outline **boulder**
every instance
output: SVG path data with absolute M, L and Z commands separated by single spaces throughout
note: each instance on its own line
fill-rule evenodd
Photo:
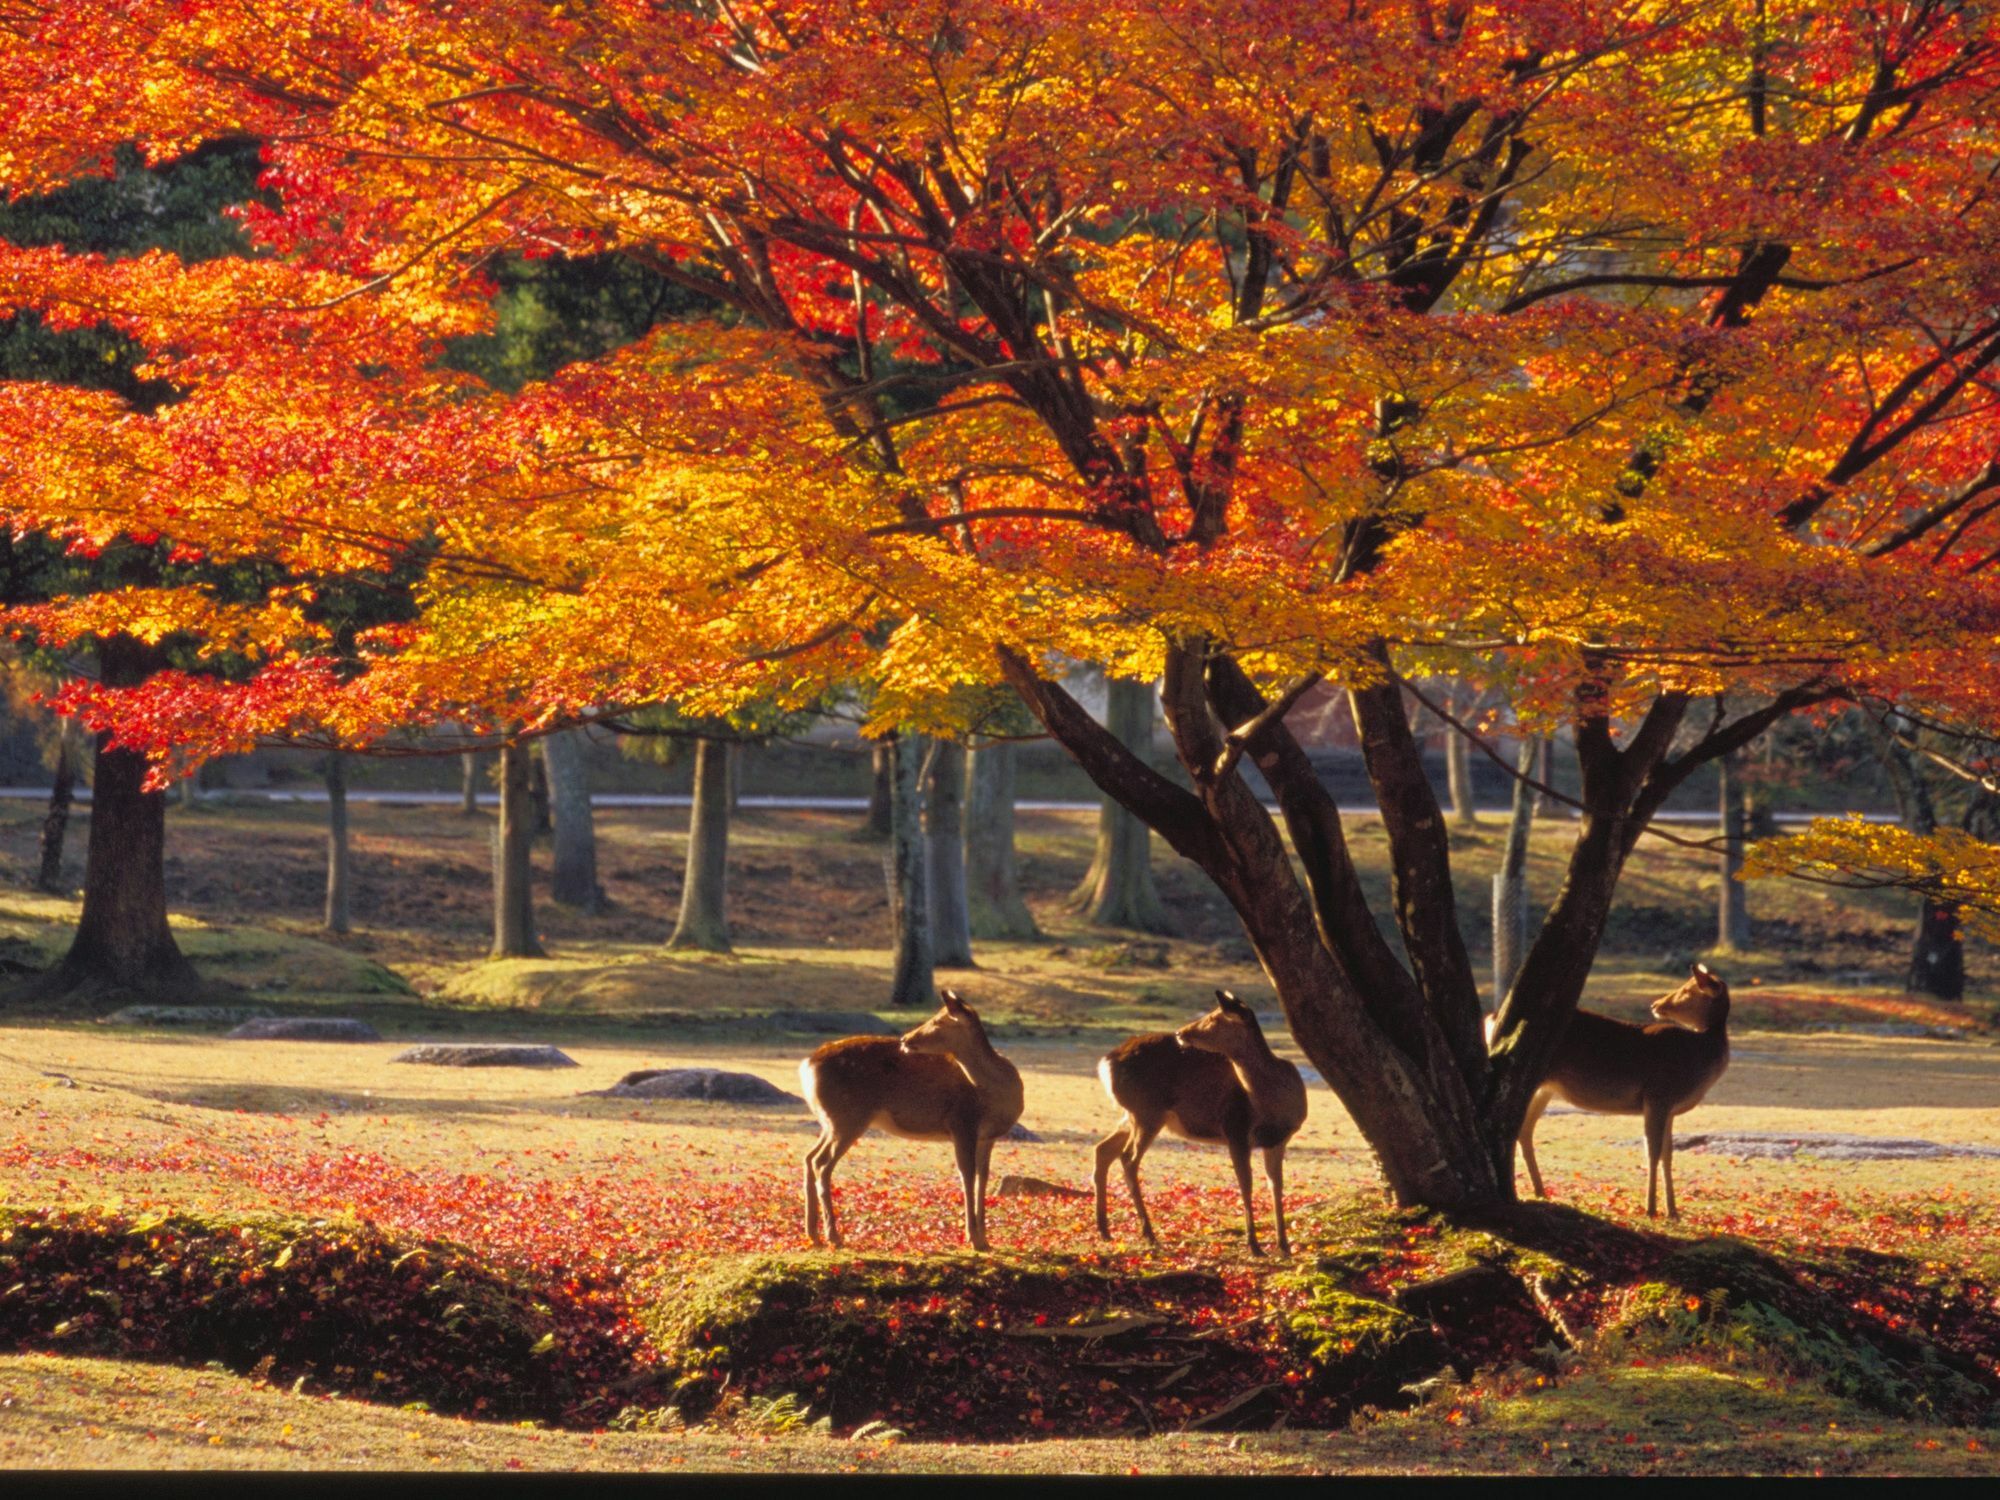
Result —
M 1093 1196 L 1089 1190 L 1054 1183 L 1030 1176 L 1008 1174 L 1002 1177 L 993 1196 L 1004 1198 L 1017 1197 L 1045 1197 L 1083 1199 Z
M 575 1061 L 553 1046 L 490 1044 L 424 1044 L 407 1049 L 389 1060 L 393 1063 L 406 1063 L 453 1067 L 503 1067 L 558 1068 L 579 1066 Z
M 700 1067 L 660 1069 L 643 1069 L 628 1073 L 609 1089 L 589 1092 L 598 1097 L 687 1100 L 740 1104 L 758 1104 L 803 1107 L 805 1100 L 779 1089 L 757 1075 Z
M 291 1040 L 341 1042 L 378 1042 L 383 1039 L 376 1029 L 364 1021 L 348 1018 L 306 1017 L 252 1018 L 227 1033 L 228 1039 L 259 1040 Z
M 1039 1135 L 1017 1122 L 1000 1138 L 1009 1141 L 1028 1143 L 1038 1143 L 1043 1139 Z

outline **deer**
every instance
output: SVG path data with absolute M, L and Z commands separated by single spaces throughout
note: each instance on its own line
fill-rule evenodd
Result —
M 1657 1217 L 1659 1179 L 1664 1175 L 1667 1219 L 1678 1219 L 1672 1174 L 1672 1120 L 1697 1105 L 1721 1076 L 1728 1063 L 1727 1021 L 1731 999 L 1725 982 L 1703 963 L 1694 963 L 1688 981 L 1652 1003 L 1653 1025 L 1631 1024 L 1580 1009 L 1572 1016 L 1545 1078 L 1532 1097 L 1517 1137 L 1536 1196 L 1547 1198 L 1532 1143 L 1535 1127 L 1551 1100 L 1557 1098 L 1586 1111 L 1643 1116 L 1648 1166 L 1647 1217 Z M 1489 1042 L 1495 1018 L 1488 1017 Z
M 974 1250 L 987 1251 L 985 1200 L 993 1142 L 1013 1127 L 1023 1111 L 1024 1093 L 1020 1072 L 994 1049 L 976 1012 L 952 989 L 941 991 L 942 1006 L 928 1021 L 899 1037 L 853 1036 L 824 1044 L 799 1064 L 802 1090 L 820 1125 L 820 1134 L 804 1158 L 806 1229 L 811 1244 L 842 1245 L 830 1189 L 833 1167 L 871 1126 L 911 1139 L 950 1139 L 964 1193 L 966 1238 Z
M 1273 1054 L 1251 1009 L 1228 990 L 1216 990 L 1217 1007 L 1174 1032 L 1140 1035 L 1121 1043 L 1099 1061 L 1098 1074 L 1109 1096 L 1126 1112 L 1123 1123 L 1095 1147 L 1094 1183 L 1099 1238 L 1111 1239 L 1107 1210 L 1107 1177 L 1114 1159 L 1122 1166 L 1145 1239 L 1156 1247 L 1159 1242 L 1140 1189 L 1139 1162 L 1163 1128 L 1192 1141 L 1226 1143 L 1242 1195 L 1249 1252 L 1261 1257 L 1253 1200 L 1250 1158 L 1252 1146 L 1260 1149 L 1272 1193 L 1279 1255 L 1291 1255 L 1283 1206 L 1283 1161 L 1287 1144 L 1306 1119 L 1308 1098 L 1298 1068 Z

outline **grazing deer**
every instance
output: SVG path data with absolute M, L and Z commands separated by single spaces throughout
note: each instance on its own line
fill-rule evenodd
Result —
M 1252 1011 L 1228 991 L 1217 990 L 1217 1008 L 1175 1032 L 1139 1036 L 1122 1043 L 1099 1061 L 1099 1075 L 1112 1100 L 1127 1112 L 1124 1123 L 1096 1146 L 1094 1186 L 1099 1235 L 1108 1240 L 1107 1179 L 1112 1160 L 1120 1161 L 1146 1240 L 1158 1243 L 1139 1185 L 1139 1163 L 1163 1127 L 1189 1140 L 1226 1142 L 1240 1187 L 1250 1253 L 1261 1255 L 1252 1200 L 1250 1149 L 1260 1147 L 1272 1191 L 1279 1254 L 1290 1255 L 1282 1198 L 1283 1159 L 1287 1143 L 1307 1118 L 1305 1086 L 1297 1067 L 1273 1054 Z
M 851 1037 L 824 1044 L 799 1065 L 804 1095 L 821 1125 L 820 1135 L 803 1160 L 807 1235 L 814 1245 L 822 1244 L 821 1217 L 823 1212 L 826 1243 L 842 1245 L 829 1188 L 834 1165 L 872 1125 L 911 1139 L 951 1139 L 964 1192 L 966 1236 L 973 1248 L 986 1251 L 985 1200 L 992 1144 L 1014 1126 L 1023 1111 L 1024 1093 L 1019 1072 L 994 1050 L 976 1013 L 953 990 L 944 990 L 942 1008 L 925 1023 L 899 1038 Z
M 1672 1119 L 1699 1104 L 1728 1063 L 1727 1019 L 1731 1000 L 1726 984 L 1704 964 L 1696 962 L 1686 983 L 1651 1004 L 1655 1024 L 1637 1025 L 1580 1010 L 1573 1015 L 1547 1075 L 1530 1102 L 1518 1138 L 1536 1196 L 1546 1197 L 1533 1146 L 1534 1128 L 1551 1099 L 1560 1098 L 1584 1111 L 1643 1115 L 1648 1165 L 1647 1216 L 1656 1217 L 1658 1180 L 1664 1171 L 1668 1219 L 1678 1219 L 1672 1176 Z

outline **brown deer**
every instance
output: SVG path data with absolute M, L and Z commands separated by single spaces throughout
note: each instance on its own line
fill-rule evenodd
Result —
M 1704 964 L 1696 962 L 1686 983 L 1651 1004 L 1656 1023 L 1640 1026 L 1579 1009 L 1571 1018 L 1547 1075 L 1530 1101 L 1518 1138 L 1535 1194 L 1546 1197 L 1534 1150 L 1532 1133 L 1550 1100 L 1557 1098 L 1586 1111 L 1643 1116 L 1648 1164 L 1647 1216 L 1657 1217 L 1658 1180 L 1664 1174 L 1668 1219 L 1678 1219 L 1672 1176 L 1672 1119 L 1700 1103 L 1728 1063 L 1727 1019 L 1731 1000 L 1726 984 Z
M 1283 1205 L 1283 1159 L 1287 1143 L 1307 1118 L 1306 1088 L 1297 1067 L 1273 1054 L 1252 1011 L 1227 990 L 1217 990 L 1217 1008 L 1175 1032 L 1143 1035 L 1120 1044 L 1099 1062 L 1099 1076 L 1114 1102 L 1127 1112 L 1124 1123 L 1096 1146 L 1094 1179 L 1098 1232 L 1108 1240 L 1107 1177 L 1113 1159 L 1121 1163 L 1145 1239 L 1159 1243 L 1140 1190 L 1138 1165 L 1163 1127 L 1188 1140 L 1226 1143 L 1242 1194 L 1249 1251 L 1261 1256 L 1252 1197 L 1250 1150 L 1260 1148 L 1272 1191 L 1279 1254 L 1290 1255 Z
M 951 1139 L 964 1192 L 966 1237 L 974 1249 L 986 1251 L 985 1198 L 993 1142 L 1012 1128 L 1022 1113 L 1024 1097 L 1020 1073 L 994 1050 L 976 1013 L 953 990 L 944 990 L 941 1009 L 926 1022 L 899 1038 L 851 1037 L 824 1044 L 799 1065 L 804 1095 L 821 1124 L 820 1136 L 804 1158 L 806 1229 L 811 1243 L 822 1244 L 821 1219 L 824 1214 L 825 1242 L 842 1245 L 830 1190 L 833 1167 L 873 1125 L 909 1139 Z

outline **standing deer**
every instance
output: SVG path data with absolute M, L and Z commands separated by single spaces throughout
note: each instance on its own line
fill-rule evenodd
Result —
M 1530 1102 L 1518 1138 L 1536 1196 L 1546 1197 L 1533 1146 L 1534 1127 L 1553 1097 L 1588 1111 L 1643 1115 L 1648 1165 L 1647 1216 L 1657 1217 L 1658 1180 L 1664 1170 L 1668 1219 L 1678 1219 L 1672 1176 L 1672 1119 L 1692 1109 L 1722 1075 L 1728 1063 L 1727 1019 L 1731 1000 L 1726 984 L 1704 964 L 1696 962 L 1686 983 L 1651 1004 L 1656 1023 L 1640 1026 L 1579 1009 L 1571 1019 L 1547 1075 Z
M 807 1235 L 814 1245 L 822 1244 L 821 1217 L 824 1213 L 825 1243 L 842 1245 L 830 1190 L 833 1167 L 872 1125 L 911 1139 L 951 1139 L 964 1192 L 966 1237 L 974 1249 L 986 1251 L 985 1198 L 993 1142 L 1013 1127 L 1022 1113 L 1024 1097 L 1020 1073 L 994 1050 L 976 1013 L 953 990 L 944 990 L 942 1008 L 925 1023 L 899 1038 L 853 1037 L 830 1042 L 814 1051 L 799 1067 L 803 1093 L 821 1125 L 820 1135 L 803 1160 Z
M 1273 1054 L 1252 1011 L 1227 990 L 1217 990 L 1217 1008 L 1175 1032 L 1143 1035 L 1120 1044 L 1100 1061 L 1098 1073 L 1112 1100 L 1127 1112 L 1124 1123 L 1096 1146 L 1094 1184 L 1099 1237 L 1110 1239 L 1107 1211 L 1107 1177 L 1113 1159 L 1121 1163 L 1146 1240 L 1159 1243 L 1139 1189 L 1139 1162 L 1163 1127 L 1189 1140 L 1225 1142 L 1228 1148 L 1242 1195 L 1250 1253 L 1261 1255 L 1252 1200 L 1250 1149 L 1260 1147 L 1272 1191 L 1279 1254 L 1290 1256 L 1282 1199 L 1283 1159 L 1287 1143 L 1306 1120 L 1306 1089 L 1297 1067 Z

